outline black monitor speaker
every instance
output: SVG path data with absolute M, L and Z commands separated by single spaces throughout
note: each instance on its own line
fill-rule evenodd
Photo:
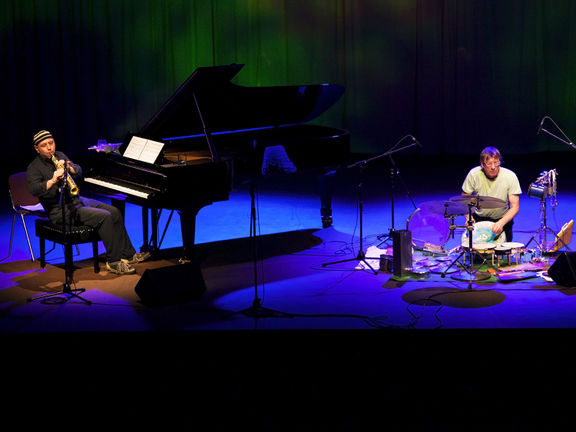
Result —
M 567 287 L 576 287 L 576 252 L 562 252 L 548 270 L 548 275 L 558 284 Z
M 149 269 L 145 270 L 135 289 L 143 304 L 155 306 L 178 304 L 199 300 L 202 296 L 206 289 L 205 283 L 198 263 L 187 263 L 153 269 Z
M 412 267 L 412 239 L 411 232 L 407 230 L 396 230 L 392 232 L 393 244 L 393 272 L 395 276 L 403 277 L 411 273 Z

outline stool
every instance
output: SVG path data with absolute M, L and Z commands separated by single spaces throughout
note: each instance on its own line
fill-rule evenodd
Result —
M 87 226 L 66 226 L 66 232 L 64 232 L 62 225 L 53 224 L 49 220 L 40 218 L 35 220 L 35 229 L 36 235 L 40 240 L 40 264 L 43 269 L 45 266 L 45 241 L 47 240 L 64 245 L 65 264 L 67 268 L 71 269 L 73 260 L 72 247 L 74 245 L 88 243 L 92 243 L 93 250 L 94 272 L 98 273 L 100 269 L 98 259 L 98 241 L 100 240 L 97 232 L 94 228 Z

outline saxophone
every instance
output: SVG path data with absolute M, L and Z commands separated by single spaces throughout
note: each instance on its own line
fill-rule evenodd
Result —
M 77 196 L 79 192 L 78 186 L 77 186 L 72 177 L 69 173 L 66 178 L 69 191 L 72 196 Z M 55 154 L 52 154 L 51 159 L 54 164 L 57 170 L 58 169 L 64 168 L 64 165 L 59 162 L 54 155 Z

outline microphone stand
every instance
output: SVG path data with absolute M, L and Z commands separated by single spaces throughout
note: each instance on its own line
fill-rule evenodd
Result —
M 61 181 L 59 202 L 62 214 L 62 229 L 64 240 L 65 272 L 65 280 L 61 291 L 38 296 L 31 298 L 30 301 L 35 300 L 44 299 L 57 296 L 64 294 L 68 296 L 64 301 L 68 301 L 72 297 L 77 298 L 87 304 L 91 304 L 93 303 L 76 294 L 78 292 L 84 292 L 85 288 L 78 288 L 72 289 L 71 286 L 73 270 L 72 267 L 72 245 L 68 243 L 68 235 L 66 227 L 66 205 L 64 197 L 68 176 L 68 164 L 65 160 L 64 167 L 64 175 Z M 70 229 L 72 224 L 70 216 Z
M 573 143 L 556 123 L 553 119 L 548 116 L 544 116 L 541 121 L 537 134 L 538 135 L 541 131 L 551 136 L 561 142 L 575 149 L 576 147 Z M 541 201 L 541 209 L 543 213 L 543 221 L 541 226 L 525 245 L 526 248 L 536 237 L 541 231 L 543 234 L 543 241 L 538 246 L 540 253 L 546 252 L 546 231 L 552 232 L 559 241 L 563 244 L 563 246 L 570 250 L 564 241 L 552 229 L 547 226 L 546 215 L 546 195 Z M 552 133 L 543 127 L 545 120 L 549 120 L 558 129 L 565 139 L 562 138 Z
M 262 305 L 263 302 L 258 293 L 258 262 L 261 257 L 259 253 L 259 237 L 257 228 L 259 224 L 258 219 L 258 215 L 256 203 L 257 176 L 256 172 L 252 172 L 250 180 L 250 187 L 249 191 L 250 197 L 250 238 L 252 250 L 253 277 L 254 279 L 254 294 L 251 306 L 242 310 L 234 312 L 230 315 L 242 314 L 248 317 L 254 318 L 256 323 L 258 318 L 268 318 L 270 317 L 285 318 L 291 317 L 291 315 L 286 313 L 267 308 Z M 257 143 L 253 142 L 253 149 L 256 149 Z M 255 171 L 255 167 L 251 169 Z
M 258 219 L 256 207 L 256 180 L 252 177 L 250 185 L 251 208 L 250 217 L 250 237 L 252 245 L 253 259 L 254 291 L 254 295 L 251 307 L 245 309 L 237 312 L 253 318 L 278 317 L 284 317 L 289 315 L 262 306 L 262 300 L 258 295 L 258 278 L 259 240 L 257 230 L 257 219 Z
M 395 150 L 391 150 L 382 154 L 368 159 L 359 161 L 347 166 L 348 169 L 358 167 L 360 168 L 360 179 L 357 186 L 358 195 L 359 221 L 360 229 L 359 227 L 360 236 L 358 253 L 356 257 L 322 264 L 322 268 L 330 265 L 353 261 L 362 261 L 375 275 L 379 273 L 367 262 L 367 258 L 364 252 L 363 245 L 363 195 L 362 191 L 363 187 L 363 181 L 364 169 L 366 165 L 376 160 L 386 156 L 390 156 L 395 153 L 411 147 L 418 144 L 417 143 L 416 141 L 411 144 Z M 401 141 L 407 137 L 404 137 Z M 378 260 L 379 258 L 373 258 Z
M 391 165 L 390 174 L 391 205 L 391 228 L 387 234 L 377 236 L 378 240 L 382 241 L 377 245 L 379 246 L 389 240 L 392 236 L 395 229 L 395 203 L 396 187 L 396 183 L 395 179 L 398 178 L 402 184 L 405 190 L 408 197 L 412 203 L 415 209 L 418 209 L 412 197 L 405 184 L 400 176 L 400 172 L 391 155 L 389 155 Z

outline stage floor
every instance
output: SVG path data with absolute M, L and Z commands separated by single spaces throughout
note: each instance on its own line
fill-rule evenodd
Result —
M 459 194 L 460 180 L 439 176 L 436 184 L 425 183 L 422 170 L 410 165 L 397 181 L 392 212 L 390 181 L 383 169 L 360 173 L 348 172 L 336 177 L 332 227 L 322 228 L 315 178 L 307 175 L 269 179 L 257 185 L 257 239 L 250 240 L 250 198 L 247 185 L 242 185 L 231 193 L 230 200 L 213 204 L 202 209 L 197 218 L 197 255 L 200 263 L 186 270 L 158 273 L 151 269 L 178 265 L 180 230 L 177 213 L 173 215 L 162 244 L 162 253 L 157 259 L 137 265 L 137 274 L 118 277 L 105 271 L 103 249 L 100 243 L 101 272 L 97 274 L 91 270 L 91 245 L 81 245 L 74 275 L 75 286 L 87 289 L 81 296 L 94 303 L 89 306 L 76 298 L 60 305 L 58 298 L 29 302 L 29 298 L 59 289 L 63 281 L 62 252 L 60 245 L 48 255 L 48 267 L 44 269 L 30 259 L 21 223 L 17 220 L 12 254 L 0 264 L 0 296 L 3 314 L 0 328 L 3 333 L 102 331 L 163 331 L 254 329 L 401 329 L 574 328 L 576 323 L 576 289 L 560 286 L 532 271 L 509 281 L 503 280 L 501 271 L 508 261 L 494 262 L 491 255 L 484 255 L 494 272 L 488 280 L 470 282 L 458 280 L 452 272 L 466 263 L 467 253 L 445 275 L 433 270 L 432 263 L 440 264 L 440 256 L 425 256 L 416 250 L 412 257 L 413 266 L 421 271 L 412 277 L 397 278 L 390 272 L 379 271 L 379 259 L 368 259 L 376 274 L 356 259 L 361 251 L 369 258 L 377 258 L 382 254 L 393 255 L 389 230 L 410 230 L 413 237 L 440 246 L 453 253 L 443 258 L 446 264 L 457 258 L 463 234 L 464 216 L 457 216 L 453 222 L 461 228 L 449 231 L 450 220 L 430 211 L 429 203 L 441 203 Z M 521 197 L 521 211 L 514 222 L 515 241 L 526 246 L 519 262 L 526 266 L 538 253 L 532 253 L 545 239 L 536 234 L 543 221 L 541 200 L 527 195 L 529 185 L 520 177 L 524 193 Z M 555 202 L 545 200 L 548 243 L 576 213 L 576 190 L 567 190 L 565 181 L 559 185 Z M 189 277 L 194 279 L 189 289 L 197 292 L 205 281 L 206 291 L 199 301 L 177 301 L 162 307 L 152 307 L 142 303 L 134 290 L 146 269 L 152 277 L 148 285 L 154 294 L 171 293 L 180 295 Z M 127 205 L 126 225 L 136 247 L 142 244 L 139 207 Z M 11 214 L 8 205 L 2 221 L 2 232 L 10 233 Z M 362 225 L 360 221 L 358 184 L 362 181 Z M 556 256 L 546 256 L 537 261 L 544 269 Z M 254 310 L 255 303 L 274 312 L 269 314 Z M 161 228 L 168 222 L 169 211 L 161 216 Z M 39 254 L 37 238 L 32 237 L 35 256 Z M 9 236 L 5 234 L 3 246 L 7 252 Z M 33 218 L 29 218 L 28 225 L 33 236 Z

